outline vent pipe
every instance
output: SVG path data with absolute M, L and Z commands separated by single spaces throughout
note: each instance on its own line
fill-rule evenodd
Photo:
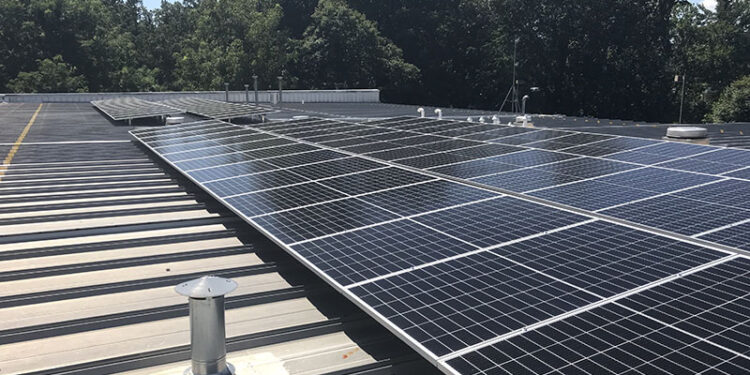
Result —
M 483 124 L 486 122 L 484 116 L 480 116 L 479 118 L 479 122 Z
M 226 362 L 226 336 L 225 329 L 224 296 L 237 288 L 237 283 L 231 280 L 213 276 L 206 276 L 183 283 L 175 287 L 176 292 L 189 298 L 190 325 L 191 331 L 191 368 L 184 372 L 188 375 L 228 375 L 233 374 L 234 370 L 232 366 Z
M 252 77 L 254 81 L 254 95 L 255 103 L 257 106 L 259 101 L 258 92 L 258 77 L 257 75 L 253 75 Z
M 244 84 L 245 90 L 245 104 L 249 104 L 249 84 Z
M 497 115 L 493 115 L 492 118 L 492 123 L 496 125 L 499 125 L 500 124 L 500 120 L 498 116 Z
M 472 121 L 473 123 L 473 119 L 470 115 L 469 117 L 467 117 L 466 121 L 471 123 Z
M 228 102 L 229 102 L 229 83 L 227 82 L 224 83 L 225 89 L 225 101 Z
M 280 109 L 282 107 L 283 99 L 282 97 L 283 93 L 283 86 L 282 88 L 283 77 L 281 76 L 277 76 L 278 82 L 278 104 Z
M 425 112 L 424 108 L 420 107 L 417 110 L 417 111 L 420 115 L 420 118 L 424 118 L 425 116 Z
M 442 110 L 439 108 L 437 108 L 433 111 L 438 115 L 438 119 L 441 120 L 442 118 Z

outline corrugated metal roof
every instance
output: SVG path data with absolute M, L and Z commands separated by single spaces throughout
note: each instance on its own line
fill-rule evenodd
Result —
M 6 104 L 0 107 L 0 142 L 10 147 L 0 150 L 9 154 L 20 133 L 27 131 L 0 180 L 0 322 L 0 367 L 3 373 L 35 373 L 100 374 L 126 372 L 132 374 L 178 374 L 189 365 L 189 325 L 186 299 L 172 290 L 177 283 L 210 273 L 235 279 L 241 287 L 227 297 L 228 360 L 251 373 L 342 373 L 368 371 L 423 373 L 437 371 L 370 318 L 238 218 L 162 165 L 152 162 L 144 152 L 128 140 L 127 127 L 112 124 L 85 104 L 44 104 L 33 124 L 28 121 L 39 106 L 32 104 Z

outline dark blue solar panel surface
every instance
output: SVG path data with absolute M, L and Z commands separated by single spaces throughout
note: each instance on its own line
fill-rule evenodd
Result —
M 740 208 L 750 209 L 750 182 L 739 180 L 727 180 L 711 184 L 701 186 L 675 193 L 675 195 L 696 200 Z
M 714 181 L 719 181 L 719 177 L 654 168 L 643 168 L 598 178 L 594 180 L 600 182 L 633 188 L 655 191 L 661 193 L 666 193 Z
M 239 210 L 243 214 L 249 217 L 285 210 L 341 198 L 348 197 L 344 194 L 333 190 L 314 182 L 301 184 L 237 196 L 226 199 L 227 203 Z
M 419 265 L 475 250 L 475 247 L 407 219 L 353 231 L 301 244 L 293 247 L 299 254 L 312 261 L 314 265 L 325 272 L 342 285 L 346 285 L 385 275 Z
M 471 179 L 474 181 L 486 185 L 509 190 L 516 192 L 524 192 L 578 181 L 584 179 L 579 177 L 563 174 L 548 172 L 536 169 L 524 169 Z
M 497 248 L 494 252 L 549 275 L 601 296 L 610 297 L 684 271 L 726 256 L 726 254 L 694 245 L 610 223 L 598 221 Z
M 592 295 L 505 260 L 493 254 L 485 252 L 453 260 L 384 279 L 353 288 L 352 292 L 422 345 L 439 356 L 452 352 L 572 310 L 598 300 Z
M 449 361 L 464 372 L 619 373 L 636 368 L 651 374 L 665 369 L 694 370 L 707 366 L 718 373 L 747 369 L 741 360 L 715 345 L 692 338 L 686 341 L 678 331 L 646 316 L 620 312 L 621 306 L 610 304 L 522 333 L 524 328 L 658 280 L 662 280 L 728 255 L 717 251 L 603 221 L 587 222 L 586 216 L 376 162 L 382 160 L 503 189 L 512 190 L 592 211 L 623 204 L 603 213 L 690 235 L 714 230 L 702 238 L 736 247 L 748 247 L 747 224 L 738 224 L 749 219 L 750 182 L 738 180 L 721 181 L 706 174 L 643 166 L 683 158 L 668 165 L 675 169 L 715 173 L 746 168 L 750 153 L 702 146 L 581 133 L 429 119 L 384 120 L 379 127 L 311 119 L 257 126 L 308 142 L 320 142 L 342 153 L 225 124 L 210 124 L 154 131 L 145 143 L 162 146 L 176 166 L 214 194 L 225 197 L 227 204 L 306 262 L 334 285 L 353 287 L 341 292 L 356 295 L 390 324 L 427 349 L 427 356 L 433 359 L 479 344 L 481 348 Z M 701 332 L 699 336 L 744 350 L 748 328 L 733 313 L 746 310 L 747 295 L 716 288 L 728 285 L 744 293 L 748 283 L 727 277 L 711 284 L 721 306 L 697 320 L 676 322 Z M 603 340 L 604 335 L 623 336 L 619 329 L 634 329 L 637 340 L 669 348 L 663 356 L 648 357 L 639 347 Z M 573 328 L 594 320 L 593 311 L 612 317 L 607 330 L 588 331 L 571 342 L 588 348 L 562 344 Z M 670 282 L 664 306 L 687 294 Z M 537 333 L 556 325 L 554 342 Z M 486 342 L 508 333 L 519 335 L 492 345 Z M 503 360 L 511 346 L 521 351 Z M 562 151 L 527 150 L 526 146 Z M 521 343 L 497 349 L 517 339 Z M 731 272 L 722 269 L 715 274 L 725 276 Z M 679 210 L 697 202 L 698 208 Z M 668 208 L 681 214 L 671 218 Z M 639 323 L 650 330 L 638 332 Z M 705 303 L 710 293 L 697 299 Z M 633 299 L 652 289 L 626 298 Z
M 745 223 L 726 228 L 701 236 L 700 238 L 722 244 L 746 250 L 750 250 L 750 223 Z
M 320 181 L 320 183 L 333 189 L 352 195 L 356 195 L 413 184 L 434 179 L 425 175 L 412 172 L 399 168 L 391 167 L 389 168 L 381 169 L 342 176 Z
M 565 319 L 467 354 L 448 361 L 449 365 L 462 374 L 568 374 L 572 375 L 583 374 L 609 375 L 616 374 L 643 374 L 654 375 L 711 373 L 721 375 L 747 374 L 750 370 L 750 360 L 643 316 L 616 304 L 609 304 Z
M 602 211 L 601 213 L 637 223 L 688 235 L 693 235 L 734 223 L 750 218 L 750 210 L 739 209 L 717 204 L 689 199 L 670 195 L 665 195 L 625 205 Z
M 575 207 L 593 211 L 653 196 L 658 194 L 656 192 L 614 185 L 590 180 L 586 180 L 566 185 L 539 190 L 529 193 L 530 195 Z
M 621 304 L 643 313 L 648 316 L 732 350 L 746 355 L 750 354 L 750 258 L 737 258 L 638 293 L 620 301 Z
M 396 219 L 397 215 L 354 198 L 343 200 L 273 214 L 253 219 L 257 224 L 285 243 L 290 244 L 361 227 Z
M 475 203 L 430 214 L 415 217 L 414 220 L 478 246 L 483 247 L 492 246 L 531 235 L 562 227 L 586 220 L 587 217 L 510 197 L 501 197 L 492 200 Z
M 745 168 L 740 170 L 725 174 L 725 176 L 743 179 L 748 180 L 750 180 L 750 168 Z
M 452 206 L 489 198 L 497 196 L 498 194 L 456 183 L 440 180 L 413 186 L 409 186 L 363 196 L 360 199 L 404 216 L 414 215 L 445 208 Z

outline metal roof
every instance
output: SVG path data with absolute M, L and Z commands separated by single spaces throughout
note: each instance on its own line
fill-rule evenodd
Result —
M 150 160 L 142 150 L 127 139 L 130 127 L 113 125 L 87 104 L 4 104 L 0 106 L 0 150 L 6 160 L 0 180 L 0 330 L 0 366 L 4 373 L 151 374 L 181 373 L 189 364 L 189 329 L 186 298 L 174 292 L 176 284 L 207 274 L 231 278 L 240 285 L 227 299 L 228 360 L 241 370 L 250 367 L 258 373 L 335 373 L 369 371 L 425 373 L 436 370 L 370 318 L 239 219 L 164 166 Z

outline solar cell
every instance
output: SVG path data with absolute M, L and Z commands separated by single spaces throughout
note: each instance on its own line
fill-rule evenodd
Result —
M 522 169 L 513 171 L 480 177 L 471 179 L 472 181 L 486 185 L 516 192 L 524 192 L 573 182 L 581 180 L 582 178 L 532 169 Z
M 535 166 L 550 163 L 577 158 L 576 156 L 560 153 L 537 150 L 529 150 L 520 152 L 493 157 L 491 160 L 499 162 L 527 167 Z
M 694 245 L 607 222 L 597 221 L 500 247 L 492 251 L 498 254 L 551 276 L 603 297 L 609 297 L 688 270 L 726 256 L 726 254 Z M 519 217 L 524 212 L 518 212 Z
M 450 360 L 446 362 L 456 371 L 462 374 L 688 374 L 707 373 L 728 375 L 750 372 L 750 359 L 735 354 L 643 316 L 616 304 L 608 304 L 599 307 Z
M 206 188 L 210 190 L 219 196 L 224 197 L 252 192 L 305 182 L 308 180 L 287 170 L 274 170 L 245 176 L 239 176 L 205 183 Z
M 750 276 L 750 259 L 739 257 L 646 290 L 621 300 L 621 304 L 674 327 L 744 355 L 750 354 Z
M 187 174 L 200 182 L 204 182 L 236 176 L 249 174 L 273 170 L 278 168 L 270 164 L 259 161 L 246 161 L 238 163 L 224 165 L 191 171 Z
M 375 142 L 371 143 L 352 146 L 342 148 L 343 150 L 354 153 L 361 154 L 382 151 L 390 149 L 400 148 L 404 146 L 398 144 L 386 142 Z
M 323 185 L 350 195 L 357 195 L 407 185 L 409 185 L 434 179 L 425 175 L 412 172 L 398 168 L 391 167 L 389 168 L 381 169 L 348 175 L 320 181 Z
M 742 167 L 736 165 L 726 164 L 702 160 L 697 158 L 683 158 L 685 159 L 672 160 L 655 165 L 660 167 L 695 172 L 713 174 L 720 174 L 735 170 Z
M 254 218 L 253 221 L 272 235 L 284 243 L 291 244 L 362 227 L 397 219 L 397 215 L 369 204 L 356 198 L 348 199 L 315 205 Z
M 593 181 L 603 182 L 615 185 L 641 189 L 663 193 L 673 192 L 674 191 L 719 180 L 721 178 L 711 176 L 660 169 L 656 168 L 643 168 L 598 178 Z
M 427 212 L 497 196 L 497 194 L 468 186 L 446 181 L 441 180 L 399 188 L 363 196 L 359 198 L 375 205 L 404 216 L 409 216 Z
M 715 203 L 728 206 L 750 209 L 750 200 L 747 199 L 750 197 L 750 182 L 739 180 L 726 180 L 715 183 L 701 186 L 675 193 L 679 196 L 701 201 Z
M 345 194 L 338 192 L 314 182 L 296 185 L 236 196 L 226 199 L 227 203 L 239 210 L 244 215 L 251 217 L 299 207 L 346 197 Z
M 284 156 L 267 159 L 266 162 L 282 168 L 290 168 L 318 162 L 342 158 L 347 157 L 348 155 L 328 150 L 317 150 L 319 151 L 308 152 Z
M 656 192 L 608 184 L 591 180 L 585 180 L 565 185 L 552 187 L 534 191 L 529 194 L 537 197 L 579 208 L 594 211 L 637 200 L 653 196 L 658 194 Z
M 416 266 L 477 249 L 472 246 L 407 219 L 399 221 L 393 222 L 344 233 L 297 245 L 292 248 L 343 286 L 386 275 Z
M 105 100 L 91 101 L 91 104 L 114 120 L 121 120 L 149 117 L 166 116 L 164 115 L 183 113 L 178 109 L 158 103 L 131 97 L 121 97 L 119 98 Z
M 746 222 L 706 234 L 700 237 L 700 238 L 722 244 L 746 250 L 750 250 L 750 222 Z
M 406 146 L 412 146 L 437 142 L 446 141 L 447 138 L 437 136 L 429 135 L 418 135 L 415 133 L 409 133 L 409 136 L 399 139 L 395 139 L 390 142 L 400 144 Z
M 434 152 L 432 151 L 415 147 L 405 147 L 402 148 L 378 152 L 368 154 L 368 156 L 386 161 L 390 161 L 394 160 L 411 158 L 424 155 L 432 154 Z
M 365 171 L 383 167 L 385 165 L 377 162 L 362 158 L 354 157 L 345 158 L 305 165 L 289 169 L 290 171 L 308 178 L 312 180 L 326 178 L 346 174 Z
M 664 156 L 675 158 L 682 157 L 686 157 L 716 150 L 716 148 L 706 146 L 683 143 L 669 142 L 663 142 L 650 146 L 644 147 L 639 149 L 638 152 Z
M 346 138 L 332 141 L 321 142 L 321 144 L 330 147 L 338 148 L 354 146 L 359 145 L 372 143 L 377 142 L 368 138 L 360 137 L 350 137 Z
M 552 139 L 539 141 L 526 144 L 527 147 L 531 147 L 549 150 L 556 150 L 593 142 L 597 142 L 613 138 L 613 136 L 609 136 L 585 133 L 577 133 Z
M 670 195 L 664 195 L 602 211 L 603 214 L 631 221 L 637 223 L 688 235 L 693 235 L 734 223 L 750 218 L 750 210 L 736 208 Z
M 482 145 L 454 150 L 449 153 L 474 158 L 482 158 L 501 155 L 518 152 L 526 150 L 526 148 L 520 147 L 497 144 L 482 144 Z
M 580 145 L 562 149 L 563 152 L 589 156 L 603 156 L 627 150 L 639 148 L 650 145 L 655 145 L 661 142 L 651 140 L 623 137 L 619 137 L 585 145 Z
M 490 142 L 514 145 L 520 145 L 537 141 L 561 137 L 573 134 L 573 132 L 542 129 L 544 130 L 539 130 L 522 134 L 504 137 L 492 140 Z
M 510 197 L 499 198 L 475 203 L 429 214 L 415 217 L 414 220 L 475 245 L 479 247 L 489 247 L 528 236 L 563 227 L 586 220 L 587 217 Z
M 633 169 L 639 166 L 630 164 L 607 160 L 584 157 L 571 160 L 562 161 L 558 163 L 553 163 L 537 167 L 536 169 L 562 174 L 566 174 L 583 178 L 591 178 L 601 176 Z
M 266 106 L 245 104 L 232 103 L 208 99 L 185 97 L 172 99 L 162 101 L 161 103 L 171 107 L 180 109 L 185 112 L 192 113 L 201 116 L 218 119 L 229 119 L 237 117 L 243 117 L 274 112 L 272 108 Z
M 570 311 L 598 300 L 595 296 L 554 280 L 546 276 L 487 252 L 483 252 L 418 269 L 355 287 L 350 290 L 379 313 L 437 356 L 444 355 Z
M 522 167 L 509 164 L 495 162 L 484 159 L 474 160 L 465 162 L 432 168 L 430 171 L 459 178 L 465 178 L 465 179 L 493 174 L 517 169 Z
M 413 135 L 413 133 L 406 132 L 400 131 L 392 131 L 392 132 L 366 136 L 366 138 L 379 141 L 388 141 L 401 139 L 409 137 Z
M 461 138 L 473 140 L 489 141 L 503 137 L 519 134 L 533 132 L 538 129 L 515 127 L 497 127 L 496 129 L 488 131 L 476 133 L 468 135 L 462 136 Z
M 455 140 L 448 140 L 440 142 L 420 144 L 418 147 L 426 149 L 436 151 L 434 152 L 443 151 L 447 151 L 461 149 L 474 146 L 479 146 L 484 144 L 482 143 L 473 141 L 461 140 L 457 139 Z
M 395 160 L 396 163 L 417 168 L 426 169 L 443 165 L 452 164 L 470 160 L 474 159 L 473 158 L 456 154 L 439 153 L 404 159 Z
M 672 156 L 647 153 L 636 151 L 625 151 L 617 153 L 604 156 L 605 158 L 615 160 L 626 162 L 642 164 L 643 165 L 651 165 L 656 164 L 674 159 Z
M 730 177 L 743 179 L 748 180 L 750 180 L 750 167 L 748 167 L 734 172 L 723 174 L 726 176 Z

